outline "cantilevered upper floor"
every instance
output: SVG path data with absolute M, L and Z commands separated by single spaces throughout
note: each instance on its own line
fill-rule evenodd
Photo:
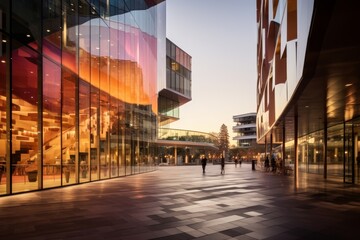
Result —
M 184 104 L 191 101 L 191 56 L 181 49 L 168 39 L 166 41 L 166 83 L 162 84 L 162 86 L 159 92 L 159 105 L 160 125 L 162 126 L 170 123 L 179 119 L 179 107 Z

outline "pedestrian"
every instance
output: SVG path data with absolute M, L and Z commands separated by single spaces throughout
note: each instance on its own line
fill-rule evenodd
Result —
M 268 171 L 269 171 L 270 165 L 269 157 L 267 156 L 266 155 L 265 164 L 265 170 Z
M 201 161 L 203 172 L 204 173 L 205 173 L 206 163 L 207 165 L 207 160 L 206 156 L 203 156 L 202 160 Z
M 272 172 L 274 172 L 275 174 L 276 170 L 276 163 L 275 158 L 273 155 L 271 158 L 271 164 Z
M 224 168 L 225 164 L 225 160 L 223 156 L 221 158 L 221 174 L 225 174 L 225 169 Z

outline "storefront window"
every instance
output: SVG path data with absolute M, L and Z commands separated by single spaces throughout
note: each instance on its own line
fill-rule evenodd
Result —
M 51 61 L 46 58 L 43 58 L 43 171 L 44 179 L 43 184 L 44 188 L 59 186 L 61 185 L 61 138 L 61 126 L 60 122 L 61 116 L 61 70 L 60 66 Z
M 99 156 L 100 152 L 99 145 L 99 136 L 100 128 L 97 126 L 100 126 L 99 122 L 100 110 L 99 111 L 100 93 L 99 89 L 100 83 L 100 75 L 99 71 L 100 61 L 100 44 L 99 40 L 100 32 L 99 20 L 95 14 L 93 13 L 91 23 L 91 87 L 90 102 L 91 106 L 90 115 L 90 158 L 91 176 L 91 180 L 99 180 L 99 167 L 100 169 L 99 160 Z
M 91 122 L 90 113 L 90 84 L 82 80 L 79 83 L 79 160 L 80 182 L 85 182 L 90 180 L 90 139 L 91 141 L 90 135 L 90 131 L 91 127 L 90 126 Z
M 8 81 L 8 77 L 7 70 L 9 67 L 8 63 L 10 58 L 8 53 L 9 51 L 9 40 L 5 34 L 0 34 L 0 195 L 7 193 L 7 180 L 8 180 L 7 176 L 8 172 L 7 167 L 8 169 L 7 163 L 10 159 L 7 153 L 7 137 L 8 139 L 7 130 L 7 124 L 10 122 L 7 116 L 8 108 L 7 95 Z
M 110 126 L 110 116 L 109 107 L 110 97 L 109 92 L 110 86 L 109 79 L 110 75 L 109 70 L 109 50 L 110 42 L 109 33 L 109 29 L 104 21 L 100 20 L 100 161 L 101 171 L 100 173 L 101 179 L 109 178 L 110 166 L 110 134 L 109 130 Z
M 38 113 L 38 87 L 39 67 L 40 63 L 38 54 L 29 48 L 13 41 L 12 62 L 12 103 L 11 107 L 12 113 L 12 143 L 11 164 L 12 186 L 13 192 L 20 192 L 38 189 L 40 180 L 39 167 L 41 163 L 39 148 L 39 137 L 38 124 L 40 121 Z
M 75 103 L 76 95 L 76 76 L 69 71 L 63 69 L 62 76 L 62 122 L 62 160 L 63 184 L 73 184 L 77 182 L 77 165 L 78 161 L 77 152 L 77 147 L 76 124 L 76 101 Z
M 355 172 L 354 170 L 355 178 L 355 183 L 360 183 L 360 119 L 358 118 L 353 121 L 354 135 L 354 157 L 355 163 L 354 161 Z
M 344 138 L 343 136 L 344 132 L 343 128 L 343 124 L 341 124 L 328 128 L 327 151 L 327 174 L 329 178 L 336 177 L 342 177 L 343 175 L 344 153 Z
M 303 172 L 314 173 L 320 174 L 323 173 L 323 164 L 324 166 L 323 157 L 323 131 L 319 131 L 314 133 L 301 137 L 298 142 L 299 162 L 299 170 Z

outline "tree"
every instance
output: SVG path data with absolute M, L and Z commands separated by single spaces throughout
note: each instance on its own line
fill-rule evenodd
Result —
M 218 141 L 219 155 L 224 154 L 225 159 L 228 155 L 229 147 L 229 135 L 227 127 L 225 124 L 222 124 L 220 130 L 218 137 Z

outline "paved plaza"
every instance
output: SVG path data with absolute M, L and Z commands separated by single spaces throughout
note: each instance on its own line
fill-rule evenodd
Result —
M 50 190 L 0 197 L 0 239 L 122 239 L 126 240 L 159 239 L 212 239 L 216 240 L 231 239 L 359 239 L 360 231 L 360 196 L 359 185 L 347 185 L 342 183 L 326 182 L 320 179 L 317 185 L 307 184 L 303 180 L 295 191 L 293 177 L 276 175 L 259 171 L 251 171 L 251 165 L 242 163 L 242 166 L 226 165 L 226 175 L 220 175 L 220 166 L 209 164 L 203 176 L 201 166 L 162 166 L 156 171 L 138 175 Z

